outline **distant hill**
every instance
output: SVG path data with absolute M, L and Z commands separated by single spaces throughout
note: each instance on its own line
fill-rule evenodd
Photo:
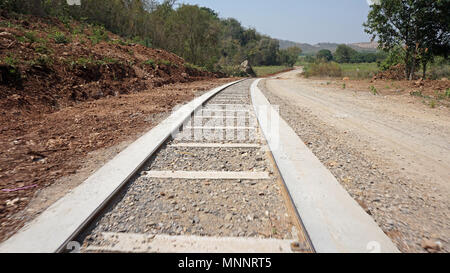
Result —
M 313 45 L 305 43 L 300 43 L 284 40 L 279 40 L 281 49 L 285 49 L 287 48 L 296 46 L 302 49 L 304 54 L 315 54 L 319 51 L 323 49 L 327 49 L 334 52 L 339 44 L 335 43 L 320 43 Z M 358 51 L 367 51 L 376 52 L 378 43 L 374 42 L 365 42 L 361 43 L 346 44 L 349 46 Z

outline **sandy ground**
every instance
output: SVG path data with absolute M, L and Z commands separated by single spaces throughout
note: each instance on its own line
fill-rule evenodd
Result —
M 304 79 L 299 76 L 300 70 L 295 70 L 261 83 L 272 103 L 280 105 L 282 115 L 352 195 L 374 218 L 383 229 L 397 244 L 402 251 L 409 252 L 424 251 L 421 244 L 424 239 L 440 240 L 443 244 L 445 251 L 450 251 L 448 242 L 450 235 L 449 200 L 450 192 L 450 110 L 446 107 L 431 108 L 423 104 L 420 100 L 409 95 L 393 96 L 375 96 L 369 92 L 348 89 L 344 90 L 324 84 L 324 81 Z

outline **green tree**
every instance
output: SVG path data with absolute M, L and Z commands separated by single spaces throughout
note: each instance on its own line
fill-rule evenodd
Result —
M 366 32 L 372 35 L 373 39 L 377 38 L 381 48 L 385 50 L 390 50 L 397 46 L 402 45 L 404 51 L 405 77 L 411 80 L 413 79 L 418 63 L 422 62 L 425 77 L 426 68 L 427 64 L 434 55 L 447 53 L 450 49 L 449 18 L 450 0 L 437 0 L 433 1 L 425 0 L 381 0 L 376 4 L 372 5 L 367 21 L 364 25 Z
M 298 47 L 292 47 L 282 50 L 280 50 L 280 63 L 291 67 L 296 63 L 298 59 L 300 54 L 302 53 L 302 49 Z
M 346 45 L 342 44 L 338 46 L 334 55 L 334 59 L 339 63 L 350 63 L 356 54 L 357 56 L 357 51 Z
M 172 23 L 171 36 L 175 44 L 171 45 L 173 50 L 180 55 L 184 56 L 188 62 L 203 65 L 211 65 L 210 62 L 211 56 L 217 56 L 217 45 L 219 41 L 219 27 L 217 18 L 207 10 L 200 8 L 195 5 L 188 5 L 182 4 L 169 19 Z
M 319 60 L 322 60 L 328 62 L 333 60 L 333 56 L 331 51 L 327 49 L 322 49 L 316 54 L 316 58 Z

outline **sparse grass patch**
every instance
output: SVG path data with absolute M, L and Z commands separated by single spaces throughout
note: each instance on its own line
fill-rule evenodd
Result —
M 94 65 L 98 65 L 117 64 L 122 62 L 118 59 L 107 57 L 98 60 L 93 58 L 94 57 L 88 56 L 90 57 L 82 57 L 77 59 L 69 60 L 68 63 L 72 68 L 76 66 L 83 66 L 81 67 L 86 68 L 89 66 Z
M 266 77 L 264 76 L 275 74 L 286 70 L 290 68 L 291 67 L 283 66 L 254 66 L 253 69 L 257 76 L 260 77 Z
M 430 101 L 430 105 L 429 103 L 430 108 L 434 109 L 435 107 L 436 109 L 436 104 L 438 103 L 434 100 Z
M 102 41 L 109 41 L 109 37 L 104 27 L 100 26 L 94 26 L 93 28 L 92 26 L 92 31 L 93 35 L 89 36 L 89 38 L 94 45 L 95 45 Z
M 18 67 L 17 66 L 19 63 L 16 57 L 10 54 L 7 55 L 9 56 L 4 57 L 1 61 L 0 59 L 0 63 L 7 65 L 7 72 L 11 78 L 12 78 L 15 80 L 19 80 L 21 77 L 21 75 Z M 4 81 L 4 79 L 0 79 L 2 81 Z
M 16 58 L 17 57 L 11 54 L 9 54 L 2 60 L 2 64 L 3 63 L 11 67 L 14 67 L 15 68 L 19 63 L 18 59 Z
M 157 63 L 159 65 L 164 64 L 162 65 L 171 66 L 171 62 L 167 60 L 158 60 Z
M 450 88 L 447 88 L 447 90 L 442 92 L 439 91 L 435 91 L 436 97 L 439 100 L 449 99 L 450 97 Z
M 379 71 L 379 69 L 376 63 L 362 63 L 354 64 L 346 63 L 344 64 L 339 64 L 342 70 L 342 76 L 347 77 L 351 79 L 370 79 L 374 77 Z
M 168 60 L 157 60 L 156 63 L 158 65 L 165 65 L 171 67 L 176 67 L 177 69 L 178 65 L 176 64 L 175 64 Z
M 128 43 L 120 39 L 112 39 L 114 40 L 110 40 L 109 43 L 114 44 L 122 45 L 123 46 L 127 46 L 128 44 Z
M 36 53 L 42 54 L 46 54 L 47 55 L 52 53 L 53 52 L 51 48 L 48 47 L 48 41 L 45 39 L 39 39 L 37 45 L 36 43 L 35 49 L 34 47 Z
M 333 62 L 321 62 L 317 63 L 312 63 L 305 66 L 304 73 L 305 77 L 317 76 L 326 77 L 342 77 L 343 73 L 342 68 L 337 63 Z
M 448 64 L 443 64 L 441 65 L 432 65 L 430 68 L 428 73 L 427 74 L 430 79 L 437 80 L 439 80 L 443 78 L 447 78 L 450 77 L 450 65 Z
M 317 76 L 320 77 L 347 77 L 351 79 L 369 79 L 373 77 L 379 71 L 378 67 L 376 63 L 367 63 L 349 64 L 351 63 L 338 64 L 334 62 L 321 62 L 317 63 L 305 63 L 305 71 L 304 73 L 305 77 Z
M 188 69 L 192 69 L 202 71 L 206 71 L 206 68 L 204 67 L 202 67 L 189 63 L 186 62 L 184 65 L 184 67 Z
M 153 68 L 157 67 L 156 66 L 156 64 L 154 60 L 150 59 L 143 62 L 144 65 L 148 65 L 152 67 Z
M 370 85 L 370 90 L 373 95 L 378 95 L 378 90 L 372 85 L 371 87 Z
M 410 92 L 411 97 L 412 96 L 419 97 L 424 97 L 422 91 L 414 91 Z
M 117 59 L 109 57 L 106 57 L 101 60 L 97 60 L 96 63 L 101 65 L 108 64 L 114 64 L 121 63 L 121 61 Z
M 53 59 L 49 56 L 44 54 L 40 54 L 39 56 L 30 62 L 30 65 L 33 66 L 49 67 L 50 66 L 53 64 Z
M 85 68 L 87 68 L 88 65 L 96 63 L 95 62 L 95 60 L 91 57 L 86 57 L 88 58 L 82 57 L 79 58 L 74 60 L 69 61 L 69 63 L 72 68 L 76 66 L 81 66 Z
M 25 39 L 30 43 L 34 43 L 38 41 L 38 37 L 36 35 L 33 31 L 29 31 L 24 34 Z

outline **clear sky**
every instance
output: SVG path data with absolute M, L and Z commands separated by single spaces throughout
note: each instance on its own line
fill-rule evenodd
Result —
M 304 42 L 314 44 L 320 42 L 351 43 L 358 42 L 367 42 L 371 39 L 364 31 L 362 24 L 366 20 L 369 9 L 368 0 L 362 0 L 254 0 L 180 0 L 181 3 L 194 4 L 201 6 L 209 7 L 219 13 L 220 17 L 226 18 L 231 17 L 235 18 L 241 22 L 245 27 L 254 27 L 261 33 L 269 35 L 274 38 L 289 40 L 297 42 Z

